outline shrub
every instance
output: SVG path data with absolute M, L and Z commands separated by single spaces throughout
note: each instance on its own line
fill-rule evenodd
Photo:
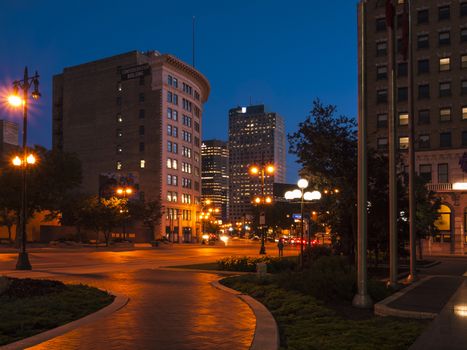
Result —
M 303 253 L 303 259 L 304 267 L 310 267 L 313 263 L 314 262 L 321 257 L 326 256 L 331 256 L 332 252 L 330 248 L 326 246 L 320 245 L 315 245 L 317 246 L 306 247 Z
M 305 294 L 310 294 L 319 299 L 327 301 L 336 299 L 352 300 L 355 290 L 355 274 L 351 266 L 345 258 L 337 256 L 325 256 L 318 259 L 307 269 L 300 272 L 283 274 L 279 280 L 280 285 L 286 289 L 298 291 Z
M 294 269 L 296 266 L 296 262 L 288 258 L 267 257 L 253 258 L 244 256 L 246 257 L 230 257 L 219 260 L 217 263 L 220 270 L 234 271 L 245 272 L 256 272 L 256 263 L 266 263 L 268 272 L 272 273 L 276 273 L 280 272 Z
M 40 296 L 48 294 L 62 291 L 66 288 L 65 284 L 59 281 L 49 280 L 37 280 L 26 278 L 27 279 L 8 278 L 9 282 L 8 288 L 2 293 L 2 295 L 13 298 L 27 298 L 36 296 Z

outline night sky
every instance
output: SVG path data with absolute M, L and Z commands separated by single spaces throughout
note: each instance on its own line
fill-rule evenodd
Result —
M 162 53 L 170 53 L 191 64 L 192 16 L 196 16 L 196 66 L 211 82 L 211 94 L 205 108 L 203 137 L 227 139 L 228 109 L 240 105 L 263 103 L 284 117 L 287 131 L 292 133 L 307 114 L 315 97 L 320 97 L 324 102 L 337 104 L 339 112 L 355 118 L 357 101 L 356 62 L 356 1 L 349 0 L 321 1 L 238 0 L 230 1 L 118 1 L 83 0 L 75 1 L 12 1 L 0 0 L 0 91 L 3 96 L 13 80 L 21 77 L 25 64 L 32 71 L 39 70 L 43 98 L 33 107 L 29 125 L 29 143 L 51 147 L 51 122 L 52 76 L 60 72 L 66 67 L 133 50 L 157 50 Z M 288 160 L 288 181 L 296 181 L 298 168 L 290 154 Z M 9 111 L 1 104 L 0 117 L 20 121 L 21 113 Z

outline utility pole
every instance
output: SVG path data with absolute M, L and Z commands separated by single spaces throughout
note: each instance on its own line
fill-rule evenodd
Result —
M 415 182 L 415 169 L 416 165 L 415 156 L 415 138 L 414 121 L 415 117 L 414 98 L 414 78 L 413 55 L 412 7 L 412 0 L 408 0 L 404 4 L 407 18 L 406 18 L 408 27 L 407 30 L 408 39 L 407 37 L 408 45 L 407 49 L 408 57 L 408 88 L 409 136 L 409 224 L 410 246 L 410 271 L 406 281 L 413 282 L 416 280 L 416 209 Z
M 388 284 L 390 288 L 397 288 L 398 262 L 398 248 L 397 225 L 397 178 L 396 167 L 397 137 L 397 130 L 396 126 L 397 114 L 397 92 L 396 69 L 396 47 L 397 43 L 396 38 L 397 22 L 396 7 L 397 3 L 392 0 L 387 0 L 387 10 L 386 14 L 387 18 L 388 42 L 389 49 L 388 51 L 389 75 L 390 81 L 388 113 L 388 135 L 389 157 L 389 244 L 390 274 Z
M 354 307 L 363 308 L 371 308 L 373 303 L 368 293 L 367 258 L 367 134 L 366 111 L 366 16 L 366 0 L 363 0 L 357 7 L 359 22 L 360 59 L 359 74 L 359 89 L 360 91 L 358 121 L 358 227 L 357 258 L 358 262 L 357 271 L 357 285 L 358 289 L 352 303 Z

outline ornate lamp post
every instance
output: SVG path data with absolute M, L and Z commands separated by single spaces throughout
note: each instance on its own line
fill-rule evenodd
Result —
M 259 221 L 259 226 L 265 226 L 265 215 L 264 208 L 265 210 L 265 205 L 272 204 L 272 197 L 268 196 L 265 196 L 265 177 L 268 175 L 273 175 L 275 170 L 274 165 L 266 165 L 262 164 L 261 166 L 252 166 L 249 170 L 250 174 L 254 176 L 259 176 L 261 183 L 261 195 L 257 196 L 253 199 L 253 203 L 259 206 L 260 210 Z M 265 241 L 265 236 L 264 227 L 261 230 L 261 245 L 259 254 L 266 254 Z
M 303 254 L 304 224 L 304 205 L 305 201 L 310 201 L 317 200 L 321 199 L 321 193 L 318 191 L 309 192 L 305 192 L 305 190 L 309 184 L 306 179 L 300 179 L 297 183 L 298 189 L 294 189 L 293 191 L 287 191 L 284 196 L 286 200 L 290 200 L 299 199 L 301 207 L 301 228 L 300 251 L 300 266 L 303 267 Z M 310 237 L 308 237 L 308 244 L 310 244 Z
M 13 94 L 8 97 L 8 101 L 12 106 L 17 107 L 23 106 L 23 118 L 22 141 L 22 155 L 14 158 L 12 162 L 14 166 L 21 167 L 22 180 L 21 193 L 20 226 L 20 235 L 21 244 L 16 267 L 17 270 L 28 270 L 32 269 L 26 248 L 27 238 L 26 228 L 27 214 L 27 166 L 35 164 L 35 157 L 31 154 L 28 155 L 27 146 L 27 127 L 28 107 L 29 91 L 31 87 L 35 87 L 30 97 L 37 100 L 41 95 L 39 91 L 39 76 L 36 70 L 35 76 L 29 77 L 27 67 L 24 68 L 24 76 L 22 80 L 13 81 Z M 21 88 L 23 95 L 22 98 L 18 93 Z

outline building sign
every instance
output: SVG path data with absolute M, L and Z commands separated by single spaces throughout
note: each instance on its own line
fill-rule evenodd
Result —
M 144 76 L 149 75 L 151 70 L 149 64 L 141 64 L 143 65 L 138 65 L 126 68 L 122 68 L 120 71 L 122 81 L 127 80 L 138 78 Z

